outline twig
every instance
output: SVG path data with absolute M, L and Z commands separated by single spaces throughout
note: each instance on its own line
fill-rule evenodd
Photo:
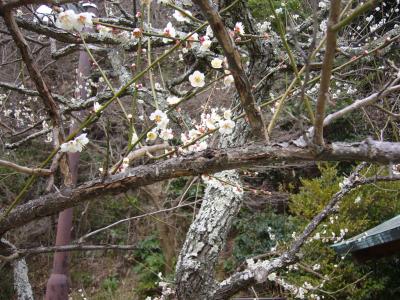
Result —
M 126 222 L 145 217 L 150 216 L 161 213 L 172 211 L 179 208 L 184 207 L 191 206 L 198 203 L 202 201 L 203 200 L 198 200 L 193 202 L 185 204 L 180 204 L 180 205 L 169 208 L 156 211 L 147 213 L 140 215 L 123 219 L 93 231 L 79 238 L 78 242 L 81 243 L 86 239 L 94 235 L 109 229 L 125 222 Z
M 3 160 L 0 160 L 0 166 L 12 169 L 17 171 L 21 173 L 30 174 L 35 174 L 41 176 L 48 176 L 52 174 L 52 171 L 48 169 L 35 168 L 31 168 L 23 166 L 21 166 L 11 162 Z
M 31 140 L 42 135 L 49 133 L 52 130 L 50 129 L 45 129 L 40 131 L 39 131 L 32 134 L 16 142 L 9 144 L 11 143 L 6 143 L 5 145 L 5 149 L 14 149 Z
M 75 245 L 53 246 L 43 246 L 35 248 L 17 249 L 13 250 L 12 254 L 8 256 L 4 256 L 0 255 L 0 260 L 9 261 L 15 260 L 27 255 L 34 255 L 46 253 L 58 252 L 81 251 L 107 250 L 133 250 L 138 247 L 135 245 L 85 245 L 77 244 Z

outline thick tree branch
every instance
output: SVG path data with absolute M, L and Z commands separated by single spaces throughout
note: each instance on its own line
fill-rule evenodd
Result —
M 236 48 L 227 30 L 222 21 L 221 17 L 217 11 L 213 9 L 209 0 L 193 0 L 194 3 L 198 5 L 207 19 L 220 45 L 223 49 L 225 55 L 228 61 L 229 68 L 234 78 L 236 89 L 239 94 L 242 106 L 248 119 L 254 135 L 261 140 L 267 139 L 264 122 L 259 108 L 256 104 L 250 83 L 244 71 L 239 52 Z
M 0 236 L 11 229 L 21 226 L 35 219 L 54 214 L 64 209 L 75 206 L 84 201 L 93 200 L 108 194 L 116 194 L 130 189 L 152 184 L 159 181 L 186 176 L 209 174 L 225 170 L 258 165 L 266 165 L 281 162 L 316 161 L 350 161 L 354 160 L 378 163 L 400 163 L 400 143 L 382 142 L 367 140 L 359 143 L 334 143 L 329 145 L 320 153 L 316 154 L 313 149 L 299 147 L 291 143 L 269 144 L 260 144 L 256 143 L 246 147 L 239 147 L 213 150 L 209 149 L 204 151 L 166 160 L 148 165 L 144 165 L 129 169 L 124 173 L 114 175 L 103 181 L 99 179 L 87 182 L 74 189 L 67 189 L 32 200 L 25 204 L 18 206 L 0 221 Z M 4 215 L 4 211 L 0 211 L 0 215 Z

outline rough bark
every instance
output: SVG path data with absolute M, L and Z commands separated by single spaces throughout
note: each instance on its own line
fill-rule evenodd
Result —
M 184 244 L 181 250 L 176 270 L 177 294 L 179 299 L 212 299 L 217 286 L 214 276 L 215 266 L 218 260 L 219 255 L 225 244 L 227 234 L 234 218 L 238 212 L 241 206 L 243 192 L 238 189 L 240 185 L 240 179 L 236 170 L 219 172 L 216 176 L 237 186 L 228 186 L 224 185 L 219 181 L 214 179 L 209 181 L 206 189 L 201 208 L 196 218 L 190 227 Z
M 26 262 L 24 258 L 18 260 L 13 263 L 14 273 L 14 286 L 16 291 L 17 297 L 18 300 L 33 300 L 33 294 L 31 286 L 29 281 L 28 274 L 28 268 Z
M 335 143 L 328 145 L 323 152 L 316 154 L 313 149 L 300 147 L 290 143 L 268 144 L 261 144 L 255 143 L 246 147 L 235 147 L 215 150 L 209 149 L 204 151 L 166 160 L 148 165 L 144 165 L 128 169 L 126 172 L 111 176 L 105 180 L 98 179 L 85 183 L 74 189 L 67 189 L 37 198 L 17 207 L 8 215 L 0 221 L 0 236 L 11 229 L 16 228 L 36 219 L 54 214 L 66 208 L 73 207 L 84 201 L 91 200 L 110 194 L 115 194 L 126 191 L 132 188 L 149 185 L 163 180 L 185 176 L 191 176 L 214 173 L 225 170 L 258 165 L 269 165 L 274 163 L 308 161 L 364 161 L 387 164 L 400 162 L 400 143 L 382 142 L 367 140 L 359 143 Z M 5 213 L 0 210 L 0 214 Z

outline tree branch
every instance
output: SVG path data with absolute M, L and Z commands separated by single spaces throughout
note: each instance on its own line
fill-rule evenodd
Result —
M 257 105 L 251 90 L 251 85 L 243 69 L 240 55 L 233 42 L 227 30 L 222 21 L 221 17 L 217 11 L 213 9 L 209 1 L 210 0 L 193 0 L 194 3 L 198 5 L 207 19 L 220 45 L 223 49 L 225 55 L 228 61 L 229 68 L 234 78 L 236 89 L 239 94 L 242 106 L 248 119 L 254 135 L 260 140 L 264 140 L 268 138 L 265 129 L 265 125 L 259 108 Z
M 35 248 L 19 249 L 13 249 L 12 255 L 4 256 L 0 255 L 0 260 L 6 261 L 10 261 L 18 259 L 27 255 L 34 255 L 46 253 L 58 252 L 81 251 L 107 250 L 133 250 L 138 247 L 135 245 L 85 245 L 77 244 L 75 245 L 51 246 L 43 246 Z
M 232 276 L 220 283 L 219 287 L 215 293 L 214 299 L 226 299 L 233 295 L 240 290 L 248 286 L 267 280 L 268 275 L 291 264 L 295 263 L 298 259 L 297 255 L 303 245 L 322 221 L 325 220 L 328 215 L 334 211 L 338 203 L 349 193 L 359 186 L 380 181 L 395 180 L 400 180 L 400 176 L 394 177 L 383 177 L 361 178 L 359 174 L 366 164 L 365 163 L 358 166 L 354 172 L 344 181 L 340 191 L 335 194 L 321 212 L 315 216 L 305 228 L 302 234 L 295 240 L 290 249 L 277 258 L 253 263 L 245 270 L 234 274 Z
M 130 168 L 126 172 L 111 176 L 104 181 L 98 179 L 87 182 L 74 189 L 67 189 L 37 198 L 17 207 L 0 221 L 0 236 L 11 229 L 21 226 L 35 219 L 54 214 L 64 209 L 75 206 L 84 201 L 93 200 L 108 194 L 117 194 L 130 189 L 152 184 L 159 181 L 186 176 L 193 176 L 213 173 L 225 170 L 258 165 L 266 165 L 281 162 L 316 161 L 367 161 L 375 163 L 400 163 L 400 143 L 382 142 L 369 140 L 356 143 L 336 143 L 330 144 L 320 153 L 316 154 L 314 149 L 299 147 L 291 143 L 267 144 L 256 143 L 245 147 L 237 147 L 221 149 L 211 149 L 146 165 Z M 5 214 L 3 209 L 0 214 Z
M 58 107 L 52 96 L 50 91 L 48 87 L 44 81 L 42 77 L 38 67 L 35 62 L 31 54 L 31 51 L 25 39 L 16 22 L 12 11 L 2 10 L 1 14 L 8 29 L 15 43 L 19 49 L 23 60 L 26 65 L 32 81 L 34 82 L 39 93 L 44 103 L 46 109 L 49 115 L 52 120 L 54 128 L 59 128 L 61 124 L 61 119 Z M 3 0 L 0 0 L 0 6 L 3 2 Z
M 52 174 L 51 170 L 47 169 L 35 168 L 31 168 L 23 166 L 21 166 L 11 162 L 3 160 L 0 160 L 0 166 L 1 166 L 15 170 L 18 172 L 28 174 L 35 174 L 41 176 L 48 176 Z
M 328 19 L 327 34 L 325 53 L 321 75 L 320 89 L 316 105 L 315 121 L 314 126 L 314 144 L 318 146 L 324 146 L 323 133 L 323 124 L 325 112 L 325 107 L 329 97 L 329 90 L 332 71 L 334 58 L 336 49 L 337 37 L 337 32 L 333 30 L 333 26 L 338 22 L 339 18 L 341 4 L 341 0 L 331 0 L 330 14 Z

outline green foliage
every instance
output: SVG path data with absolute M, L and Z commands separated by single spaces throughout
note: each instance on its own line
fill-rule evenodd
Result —
M 87 287 L 93 284 L 93 274 L 91 273 L 80 269 L 80 270 L 73 272 L 71 272 L 71 281 L 75 283 L 77 283 L 83 287 Z
M 270 249 L 276 245 L 276 241 L 286 241 L 290 235 L 294 228 L 296 228 L 295 221 L 292 217 L 288 216 L 275 214 L 269 211 L 267 211 L 257 214 L 247 210 L 241 212 L 239 216 L 233 225 L 235 230 L 240 233 L 234 239 L 233 255 L 237 263 L 238 262 L 242 262 L 247 258 L 256 255 L 262 254 L 270 251 Z
M 268 0 L 249 0 L 248 3 L 254 17 L 261 20 L 273 14 L 272 13 Z M 286 2 L 286 6 L 285 6 L 288 12 L 294 12 L 299 13 L 302 7 L 301 2 L 302 1 L 296 0 L 289 0 L 287 1 Z M 281 7 L 282 1 L 274 0 L 272 0 L 273 5 L 275 9 Z
M 400 299 L 400 291 L 398 287 L 400 275 L 400 256 L 394 256 L 364 263 L 358 263 L 350 256 L 340 257 L 330 246 L 336 242 L 341 233 L 347 231 L 345 238 L 349 238 L 371 228 L 400 213 L 400 182 L 385 182 L 360 187 L 345 197 L 338 208 L 338 212 L 323 222 L 315 232 L 321 238 L 314 237 L 303 246 L 300 255 L 300 263 L 293 269 L 280 272 L 279 276 L 283 278 L 288 282 L 297 286 L 302 286 L 306 282 L 318 288 L 317 292 L 310 292 L 327 298 L 359 300 L 378 299 Z M 232 271 L 247 258 L 270 252 L 278 241 L 277 251 L 285 251 L 292 241 L 292 232 L 302 232 L 304 228 L 316 214 L 320 212 L 331 198 L 339 189 L 339 185 L 344 179 L 339 170 L 351 171 L 352 165 L 347 166 L 327 163 L 319 166 L 321 176 L 313 179 L 301 179 L 301 186 L 298 193 L 291 196 L 289 207 L 290 215 L 278 215 L 272 212 L 268 208 L 262 212 L 256 213 L 245 210 L 241 211 L 234 224 L 235 236 L 232 252 L 233 258 L 224 262 L 225 271 Z M 382 174 L 382 169 L 375 167 L 368 169 L 366 176 L 372 176 L 378 173 Z M 314 267 L 319 276 L 307 270 Z M 271 294 L 271 290 L 267 289 L 266 296 Z M 271 234 L 276 235 L 271 240 Z
M 272 248 L 276 247 L 277 242 L 287 241 L 290 239 L 290 235 L 298 226 L 298 220 L 290 216 L 274 213 L 267 207 L 264 212 L 255 213 L 246 209 L 243 209 L 233 223 L 233 229 L 236 235 L 233 241 L 232 257 L 224 260 L 223 265 L 225 272 L 230 272 L 234 271 L 236 267 L 242 263 L 248 258 L 270 252 Z
M 339 236 L 341 230 L 347 230 L 346 239 L 371 228 L 388 219 L 400 213 L 400 184 L 396 182 L 386 182 L 373 185 L 369 185 L 358 188 L 343 199 L 337 215 L 325 221 L 317 230 L 321 237 L 305 245 L 302 251 L 304 259 L 300 262 L 310 266 L 317 264 L 321 265 L 320 273 L 329 277 L 323 285 L 324 292 L 338 299 L 388 299 L 388 297 L 400 298 L 400 291 L 389 287 L 396 286 L 400 274 L 398 257 L 390 257 L 376 261 L 371 261 L 361 264 L 356 263 L 350 256 L 340 258 L 329 246 L 335 242 L 333 236 Z M 310 180 L 302 180 L 303 185 L 299 193 L 291 197 L 290 211 L 306 224 L 321 210 L 335 192 L 339 190 L 339 184 L 344 177 L 338 176 L 336 166 L 327 164 L 320 165 L 321 177 Z M 289 273 L 288 280 L 300 286 L 306 281 L 316 285 L 321 284 L 321 280 L 309 273 L 302 271 Z M 371 168 L 366 175 L 371 176 L 378 172 L 378 168 Z
M 107 277 L 102 283 L 102 289 L 104 289 L 107 293 L 112 295 L 117 289 L 119 284 L 119 280 L 115 277 Z
M 164 257 L 160 246 L 159 241 L 155 235 L 152 235 L 138 243 L 137 249 L 135 249 L 134 254 L 135 265 L 134 270 L 137 273 L 138 277 L 137 279 L 138 283 L 134 291 L 141 297 L 152 296 L 157 288 L 157 284 L 160 280 L 158 274 L 163 272 L 165 263 Z

